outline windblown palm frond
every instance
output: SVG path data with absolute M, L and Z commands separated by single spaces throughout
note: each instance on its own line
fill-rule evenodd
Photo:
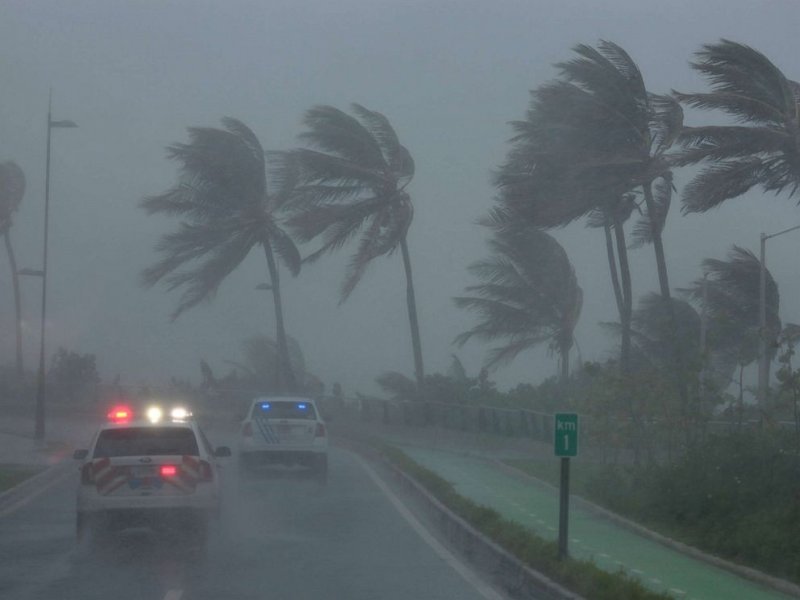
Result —
M 800 186 L 800 141 L 796 134 L 800 121 L 800 86 L 786 77 L 766 56 L 746 45 L 724 39 L 717 43 L 706 45 L 697 53 L 697 61 L 691 65 L 710 83 L 711 91 L 707 93 L 675 93 L 680 101 L 694 108 L 724 111 L 740 124 L 731 126 L 687 127 L 678 138 L 684 148 L 672 157 L 677 165 L 709 163 L 684 190 L 683 212 L 704 212 L 757 186 L 777 194 L 785 190 L 793 197 Z
M 514 123 L 513 148 L 494 178 L 501 204 L 509 206 L 533 225 L 546 228 L 562 226 L 589 214 L 589 226 L 607 227 L 609 222 L 624 223 L 630 214 L 623 216 L 619 211 L 623 206 L 634 207 L 627 201 L 635 191 L 643 192 L 645 209 L 634 233 L 634 246 L 654 243 L 662 294 L 669 296 L 666 264 L 660 237 L 669 211 L 672 189 L 672 175 L 666 153 L 683 129 L 683 111 L 676 98 L 649 93 L 637 65 L 626 51 L 612 42 L 600 41 L 596 48 L 586 45 L 575 46 L 576 58 L 557 65 L 561 78 L 535 89 L 525 120 Z
M 291 151 L 286 160 L 293 161 L 299 175 L 293 193 L 293 213 L 289 222 L 297 237 L 304 241 L 320 240 L 318 247 L 306 260 L 315 260 L 324 254 L 334 252 L 358 238 L 358 242 L 342 287 L 341 300 L 345 300 L 357 285 L 370 262 L 379 256 L 391 254 L 405 237 L 413 215 L 410 197 L 403 190 L 413 177 L 414 166 L 409 153 L 399 142 L 397 135 L 385 116 L 353 103 L 354 117 L 334 107 L 318 106 L 307 111 L 304 121 L 307 128 L 299 137 L 313 147 Z
M 156 247 L 161 259 L 143 272 L 142 282 L 149 287 L 164 281 L 169 289 L 185 288 L 173 318 L 212 296 L 222 282 L 244 259 L 255 246 L 262 245 L 274 250 L 294 275 L 300 270 L 300 258 L 294 243 L 278 222 L 278 208 L 267 190 L 264 152 L 256 136 L 246 125 L 235 119 L 224 118 L 225 129 L 189 127 L 189 143 L 168 146 L 168 157 L 179 163 L 179 182 L 163 194 L 144 199 L 141 204 L 147 213 L 181 217 L 183 220 L 176 231 L 165 235 Z
M 290 391 L 295 385 L 284 329 L 276 255 L 294 276 L 299 272 L 301 259 L 293 240 L 281 226 L 279 213 L 288 199 L 286 180 L 281 182 L 276 195 L 269 195 L 267 184 L 266 155 L 256 135 L 243 122 L 230 118 L 223 118 L 224 129 L 189 127 L 189 142 L 173 144 L 167 148 L 167 156 L 179 164 L 177 184 L 162 194 L 143 199 L 141 206 L 148 213 L 182 218 L 177 229 L 163 236 L 155 247 L 160 259 L 142 272 L 142 282 L 147 288 L 163 282 L 169 290 L 183 289 L 178 305 L 172 315 L 173 319 L 205 300 L 210 300 L 226 277 L 232 273 L 255 247 L 262 246 L 267 260 L 276 318 L 277 341 L 282 365 L 279 376 L 284 378 Z
M 758 357 L 759 306 L 760 262 L 752 252 L 734 245 L 726 260 L 705 259 L 702 266 L 707 274 L 707 280 L 697 279 L 684 291 L 696 302 L 703 302 L 704 286 L 706 311 L 709 319 L 709 330 L 708 337 L 710 349 L 722 353 L 727 352 L 734 356 L 737 364 L 748 364 Z M 766 269 L 766 286 L 767 332 L 773 341 L 779 336 L 781 329 L 779 310 L 780 299 L 777 285 L 770 272 Z M 770 354 L 774 355 L 774 344 L 768 344 Z
M 413 216 L 413 208 L 410 196 L 405 189 L 414 176 L 414 163 L 408 150 L 400 144 L 397 134 L 385 116 L 354 103 L 352 109 L 355 117 L 333 106 L 317 106 L 307 111 L 304 120 L 306 130 L 298 137 L 310 146 L 287 153 L 283 163 L 289 173 L 282 176 L 281 181 L 293 181 L 290 226 L 297 238 L 305 242 L 316 242 L 316 248 L 304 260 L 313 262 L 323 255 L 336 252 L 351 242 L 355 243 L 355 251 L 350 260 L 340 292 L 340 302 L 344 302 L 358 285 L 372 261 L 381 256 L 389 256 L 399 248 L 402 253 L 407 282 L 407 299 L 417 382 L 420 387 L 425 380 L 410 261 L 406 238 Z
M 491 350 L 486 366 L 494 366 L 512 360 L 519 353 L 541 343 L 547 342 L 565 358 L 573 343 L 573 333 L 582 308 L 582 290 L 578 285 L 573 268 L 564 250 L 555 239 L 542 231 L 529 229 L 516 229 L 498 231 L 490 242 L 490 257 L 470 265 L 469 270 L 481 283 L 465 288 L 470 295 L 454 298 L 456 306 L 477 312 L 480 323 L 456 337 L 456 343 L 463 344 L 473 338 L 485 341 L 505 340 L 504 344 Z

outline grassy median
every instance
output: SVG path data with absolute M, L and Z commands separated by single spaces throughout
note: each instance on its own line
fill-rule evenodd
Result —
M 563 561 L 557 559 L 557 543 L 545 540 L 521 524 L 503 517 L 493 509 L 478 504 L 456 492 L 452 485 L 437 474 L 416 462 L 399 449 L 392 446 L 382 446 L 383 453 L 390 462 L 413 478 L 447 507 L 482 533 L 532 568 L 543 573 L 567 588 L 590 600 L 666 600 L 673 597 L 649 590 L 638 581 L 623 573 L 609 573 L 602 570 L 593 563 L 570 558 Z
M 42 467 L 12 464 L 0 464 L 0 493 L 10 489 L 36 474 L 42 471 Z

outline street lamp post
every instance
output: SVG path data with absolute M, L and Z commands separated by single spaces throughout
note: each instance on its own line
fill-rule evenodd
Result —
M 46 366 L 45 336 L 47 287 L 48 251 L 49 207 L 50 173 L 51 143 L 51 133 L 53 128 L 74 128 L 78 126 L 72 120 L 53 120 L 51 112 L 52 102 L 52 89 L 49 96 L 47 121 L 46 166 L 45 189 L 44 230 L 43 255 L 43 264 L 41 272 L 42 282 L 41 317 L 40 350 L 35 413 L 35 439 L 42 440 L 45 435 Z
M 772 234 L 760 233 L 760 268 L 759 291 L 759 359 L 758 382 L 758 404 L 759 410 L 763 410 L 766 401 L 769 373 L 769 365 L 767 349 L 766 291 L 766 240 L 800 229 L 800 224 L 795 226 Z

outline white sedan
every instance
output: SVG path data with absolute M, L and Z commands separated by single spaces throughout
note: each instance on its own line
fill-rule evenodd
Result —
M 146 527 L 158 531 L 166 530 L 197 538 L 204 544 L 209 520 L 218 516 L 220 508 L 220 483 L 217 458 L 231 456 L 228 447 L 212 448 L 202 431 L 185 409 L 178 409 L 165 416 L 160 408 L 151 407 L 145 415 L 135 415 L 130 407 L 115 407 L 109 414 L 109 422 L 100 427 L 88 449 L 75 451 L 74 458 L 83 461 L 77 499 L 77 535 L 80 540 L 88 530 L 92 533 L 92 542 L 105 538 L 116 531 L 136 527 Z
M 320 480 L 326 480 L 328 468 L 328 439 L 325 423 L 314 401 L 304 397 L 260 397 L 253 400 L 247 415 L 241 424 L 239 449 L 240 465 L 245 471 L 261 465 L 276 464 L 288 466 L 297 465 L 309 467 Z

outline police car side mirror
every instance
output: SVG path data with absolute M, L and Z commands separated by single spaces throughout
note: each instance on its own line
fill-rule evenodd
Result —
M 73 459 L 78 460 L 82 460 L 86 458 L 88 454 L 88 450 L 86 449 L 76 449 L 73 453 Z
M 225 446 L 218 446 L 214 452 L 214 456 L 218 458 L 231 457 L 231 451 L 229 447 Z

